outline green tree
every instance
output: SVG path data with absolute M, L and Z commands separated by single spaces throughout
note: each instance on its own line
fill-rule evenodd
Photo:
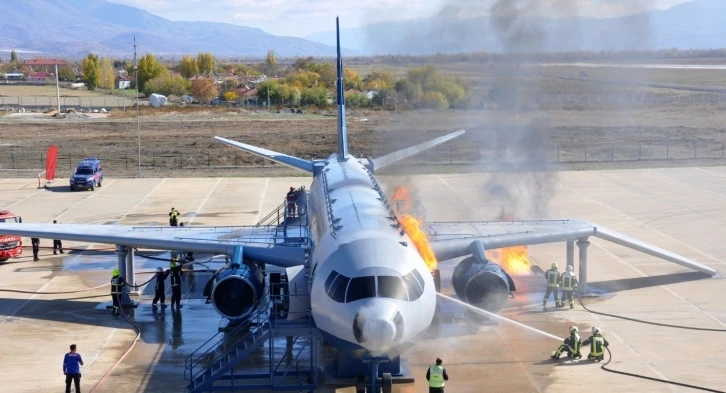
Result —
M 59 68 L 58 72 L 58 76 L 59 80 L 64 81 L 75 81 L 76 76 L 74 72 L 72 67 L 69 65 L 67 65 L 60 68 Z
M 421 106 L 425 108 L 434 109 L 449 109 L 449 103 L 446 97 L 443 93 L 435 91 L 430 91 L 423 94 L 421 101 Z
M 211 80 L 205 79 L 197 79 L 192 81 L 191 88 L 191 93 L 194 98 L 198 100 L 204 104 L 206 104 L 216 97 L 218 93 L 217 89 L 215 85 Z
M 364 108 L 370 106 L 370 101 L 366 95 L 359 93 L 352 93 L 347 95 L 346 96 L 346 106 L 352 108 Z
M 335 81 L 337 78 L 335 67 L 329 63 L 314 63 L 309 65 L 308 69 L 320 75 L 320 81 L 327 87 L 333 88 L 335 85 Z
M 302 93 L 301 99 L 301 103 L 305 105 L 317 105 L 321 107 L 324 107 L 328 105 L 328 93 L 327 88 L 320 86 L 308 89 L 305 89 Z
M 83 61 L 83 67 L 84 79 L 88 89 L 93 90 L 101 84 L 100 66 L 98 56 L 90 52 Z
M 161 64 L 157 60 L 153 54 L 148 53 L 139 59 L 138 80 L 138 87 L 139 91 L 145 91 L 144 87 L 145 87 L 146 82 L 158 76 L 167 74 L 168 70 Z
M 266 62 L 268 72 L 268 76 L 270 76 L 276 71 L 277 63 L 278 65 L 277 59 L 273 50 L 269 50 L 267 54 L 265 62 Z
M 184 55 L 179 65 L 179 71 L 181 75 L 188 79 L 199 73 L 199 69 L 197 63 L 195 59 L 188 55 Z
M 179 75 L 172 75 L 168 73 L 164 73 L 151 79 L 146 82 L 143 91 L 146 96 L 149 96 L 153 93 L 169 96 L 182 96 L 188 93 L 190 89 L 190 84 L 187 79 Z
M 279 86 L 277 82 L 273 80 L 267 80 L 260 83 L 257 87 L 257 91 L 256 95 L 259 102 L 267 102 L 268 96 L 269 93 L 269 99 L 272 101 L 280 98 Z
M 371 101 L 372 105 L 383 107 L 391 107 L 394 102 L 395 98 L 395 91 L 392 89 L 381 89 L 383 90 L 378 90 L 378 92 Z
M 19 60 L 16 51 L 12 50 L 10 54 L 10 62 L 13 63 L 17 63 Z
M 103 58 L 100 63 L 99 68 L 100 75 L 99 87 L 110 90 L 114 88 L 115 82 L 115 72 L 111 61 L 107 58 Z
M 197 57 L 197 65 L 199 73 L 203 75 L 210 75 L 214 69 L 214 58 L 212 54 L 208 52 L 199 53 Z

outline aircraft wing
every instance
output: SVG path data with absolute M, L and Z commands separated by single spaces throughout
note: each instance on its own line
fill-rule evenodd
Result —
M 233 255 L 236 246 L 242 245 L 244 258 L 283 267 L 290 267 L 304 264 L 305 256 L 303 248 L 289 242 L 283 244 L 283 239 L 277 236 L 275 227 L 166 227 L 107 225 L 41 224 L 20 223 L 22 224 L 0 224 L 0 232 L 9 235 L 116 245 L 163 250 L 202 252 L 218 254 Z M 305 226 L 300 229 L 306 231 Z
M 432 222 L 427 224 L 427 231 L 429 235 L 430 244 L 438 260 L 442 261 L 474 254 L 477 247 L 482 246 L 485 250 L 517 246 L 561 242 L 570 240 L 575 241 L 593 236 L 655 256 L 686 267 L 712 275 L 716 275 L 716 271 L 706 266 L 676 254 L 581 219 L 556 219 L 554 220 L 505 221 L 460 222 Z

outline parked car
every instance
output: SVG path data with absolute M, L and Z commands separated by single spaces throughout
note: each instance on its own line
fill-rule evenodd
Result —
M 93 191 L 97 187 L 102 187 L 102 183 L 104 175 L 100 159 L 93 157 L 87 157 L 80 161 L 75 171 L 71 176 L 70 181 L 70 190 L 74 191 L 82 189 L 89 189 Z

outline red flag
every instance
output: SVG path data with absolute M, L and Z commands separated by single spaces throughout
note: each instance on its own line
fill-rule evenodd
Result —
M 54 180 L 56 168 L 57 160 L 58 147 L 54 145 L 55 146 L 50 146 L 47 152 L 46 169 L 46 181 L 50 181 Z

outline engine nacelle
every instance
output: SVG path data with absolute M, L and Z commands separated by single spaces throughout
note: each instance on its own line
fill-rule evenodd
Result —
M 231 320 L 248 318 L 254 310 L 257 302 L 263 294 L 264 284 L 264 278 L 261 270 L 253 266 L 242 265 L 238 267 L 234 266 L 217 274 L 211 294 L 211 301 L 216 311 L 222 316 Z
M 515 290 L 515 286 L 511 277 L 498 265 L 490 261 L 481 262 L 472 256 L 463 260 L 455 269 L 452 278 L 452 284 L 457 295 L 462 301 L 490 312 L 496 312 L 502 309 L 510 296 L 510 292 Z

